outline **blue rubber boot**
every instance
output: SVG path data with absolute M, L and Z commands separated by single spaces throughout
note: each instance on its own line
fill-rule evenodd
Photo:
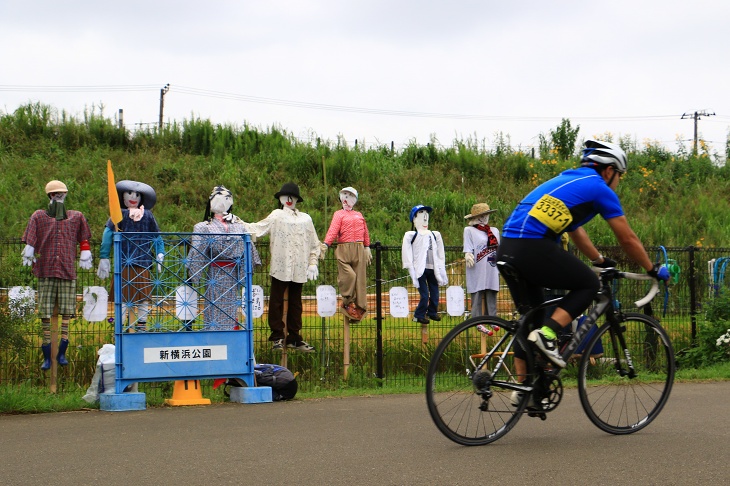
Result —
M 43 353 L 44 359 L 44 360 L 41 366 L 41 369 L 45 371 L 46 370 L 50 369 L 51 365 L 51 344 L 49 343 L 47 344 L 43 344 L 41 347 Z
M 60 366 L 65 366 L 69 364 L 65 356 L 66 351 L 68 347 L 69 343 L 68 339 L 60 339 L 59 346 L 57 356 L 57 360 Z

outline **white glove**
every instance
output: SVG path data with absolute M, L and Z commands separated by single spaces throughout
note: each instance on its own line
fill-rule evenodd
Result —
M 92 262 L 92 255 L 90 250 L 81 250 L 80 255 L 79 264 L 78 262 L 79 267 L 86 270 L 91 269 L 93 265 Z
M 137 222 L 141 220 L 144 214 L 144 207 L 143 205 L 138 208 L 133 208 L 129 209 L 129 216 L 133 221 Z
M 417 290 L 420 286 L 419 281 L 415 274 L 415 269 L 413 268 L 408 268 L 411 279 L 413 283 L 413 285 Z
M 320 247 L 321 249 L 319 258 L 320 260 L 324 260 L 325 259 L 325 255 L 328 248 L 328 246 L 326 243 L 322 242 Z
M 309 265 L 307 271 L 307 279 L 310 280 L 316 280 L 318 277 L 318 269 L 317 265 Z
M 436 276 L 438 285 L 441 286 L 446 286 L 448 283 L 448 279 L 439 277 L 438 274 Z
M 474 257 L 472 253 L 465 253 L 465 260 L 466 266 L 467 268 L 471 268 L 475 265 L 475 261 Z
M 159 273 L 163 272 L 162 271 L 162 264 L 164 261 L 164 253 L 158 253 L 156 259 L 158 264 L 157 267 Z
M 100 279 L 104 279 L 108 278 L 110 271 L 110 259 L 100 259 L 97 271 L 97 275 Z
M 372 260 L 372 253 L 370 248 L 369 247 L 365 247 L 365 251 L 366 263 L 368 266 L 371 264 Z
M 21 255 L 22 257 L 22 264 L 25 266 L 30 266 L 37 261 L 34 254 L 34 247 L 26 244 L 26 245 Z

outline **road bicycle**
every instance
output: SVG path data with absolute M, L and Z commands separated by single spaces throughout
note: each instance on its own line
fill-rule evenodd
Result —
M 543 419 L 558 406 L 563 396 L 562 370 L 552 365 L 526 338 L 535 314 L 559 303 L 561 299 L 555 297 L 533 308 L 518 304 L 518 317 L 508 320 L 493 316 L 474 317 L 461 322 L 447 334 L 434 351 L 427 374 L 426 395 L 429 412 L 438 429 L 448 438 L 460 444 L 469 446 L 489 444 L 506 435 L 525 414 Z M 600 429 L 613 434 L 630 434 L 642 429 L 656 418 L 666 403 L 672 388 L 675 371 L 674 353 L 669 336 L 653 316 L 635 312 L 623 312 L 613 288 L 622 279 L 651 281 L 651 287 L 646 295 L 636 303 L 637 309 L 649 304 L 659 290 L 658 281 L 647 275 L 610 269 L 599 269 L 600 288 L 588 316 L 561 350 L 561 355 L 573 370 L 577 361 L 577 385 L 582 406 L 589 419 Z M 498 269 L 511 288 L 523 284 L 515 268 L 500 260 Z M 514 367 L 514 353 L 518 346 L 525 350 L 527 376 L 517 376 Z M 605 316 L 605 322 L 591 333 L 599 319 Z M 591 352 L 602 345 L 603 352 Z M 576 355 L 579 346 L 585 348 Z

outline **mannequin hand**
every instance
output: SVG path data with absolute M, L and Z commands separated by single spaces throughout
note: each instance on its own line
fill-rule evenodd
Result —
M 129 209 L 129 216 L 133 221 L 137 222 L 141 220 L 144 214 L 144 207 L 143 205 L 138 208 L 135 208 Z
M 475 265 L 475 261 L 474 257 L 472 253 L 465 253 L 465 260 L 466 266 L 467 268 L 471 268 Z
M 310 265 L 307 270 L 307 279 L 310 280 L 316 280 L 318 277 L 318 269 L 317 265 Z
M 328 248 L 328 245 L 323 242 L 322 242 L 320 246 L 320 250 L 321 249 L 319 258 L 320 260 L 324 260 L 325 259 L 325 255 Z
M 108 278 L 110 271 L 110 259 L 100 259 L 97 271 L 97 275 L 100 279 L 104 279 Z
M 26 244 L 26 245 L 21 255 L 22 257 L 22 264 L 25 266 L 30 266 L 37 261 L 34 254 L 34 247 Z
M 92 262 L 92 255 L 90 250 L 82 250 L 80 254 L 79 264 L 78 264 L 80 268 L 85 269 L 91 269 L 93 265 Z
M 365 247 L 365 251 L 366 263 L 368 266 L 371 264 L 372 260 L 372 253 L 370 248 L 369 247 Z
M 158 264 L 157 266 L 158 272 L 162 272 L 162 264 L 164 261 L 164 253 L 158 253 L 156 259 Z

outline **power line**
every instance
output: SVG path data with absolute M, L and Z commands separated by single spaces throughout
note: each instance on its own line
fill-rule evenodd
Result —
M 252 103 L 283 106 L 306 109 L 355 113 L 388 116 L 396 116 L 418 118 L 434 118 L 488 121 L 538 122 L 558 120 L 568 118 L 574 121 L 614 121 L 637 122 L 652 120 L 668 120 L 677 119 L 675 114 L 657 115 L 617 116 L 534 116 L 490 115 L 426 112 L 361 107 L 297 101 L 293 100 L 263 97 L 184 86 L 174 85 L 174 92 L 194 96 L 231 100 Z M 0 91 L 13 92 L 118 92 L 151 91 L 159 89 L 159 85 L 143 84 L 141 85 L 83 85 L 73 86 L 51 85 L 0 85 Z
M 45 85 L 0 85 L 0 91 L 9 92 L 115 92 L 146 91 L 155 89 L 157 85 L 99 85 L 77 86 Z

